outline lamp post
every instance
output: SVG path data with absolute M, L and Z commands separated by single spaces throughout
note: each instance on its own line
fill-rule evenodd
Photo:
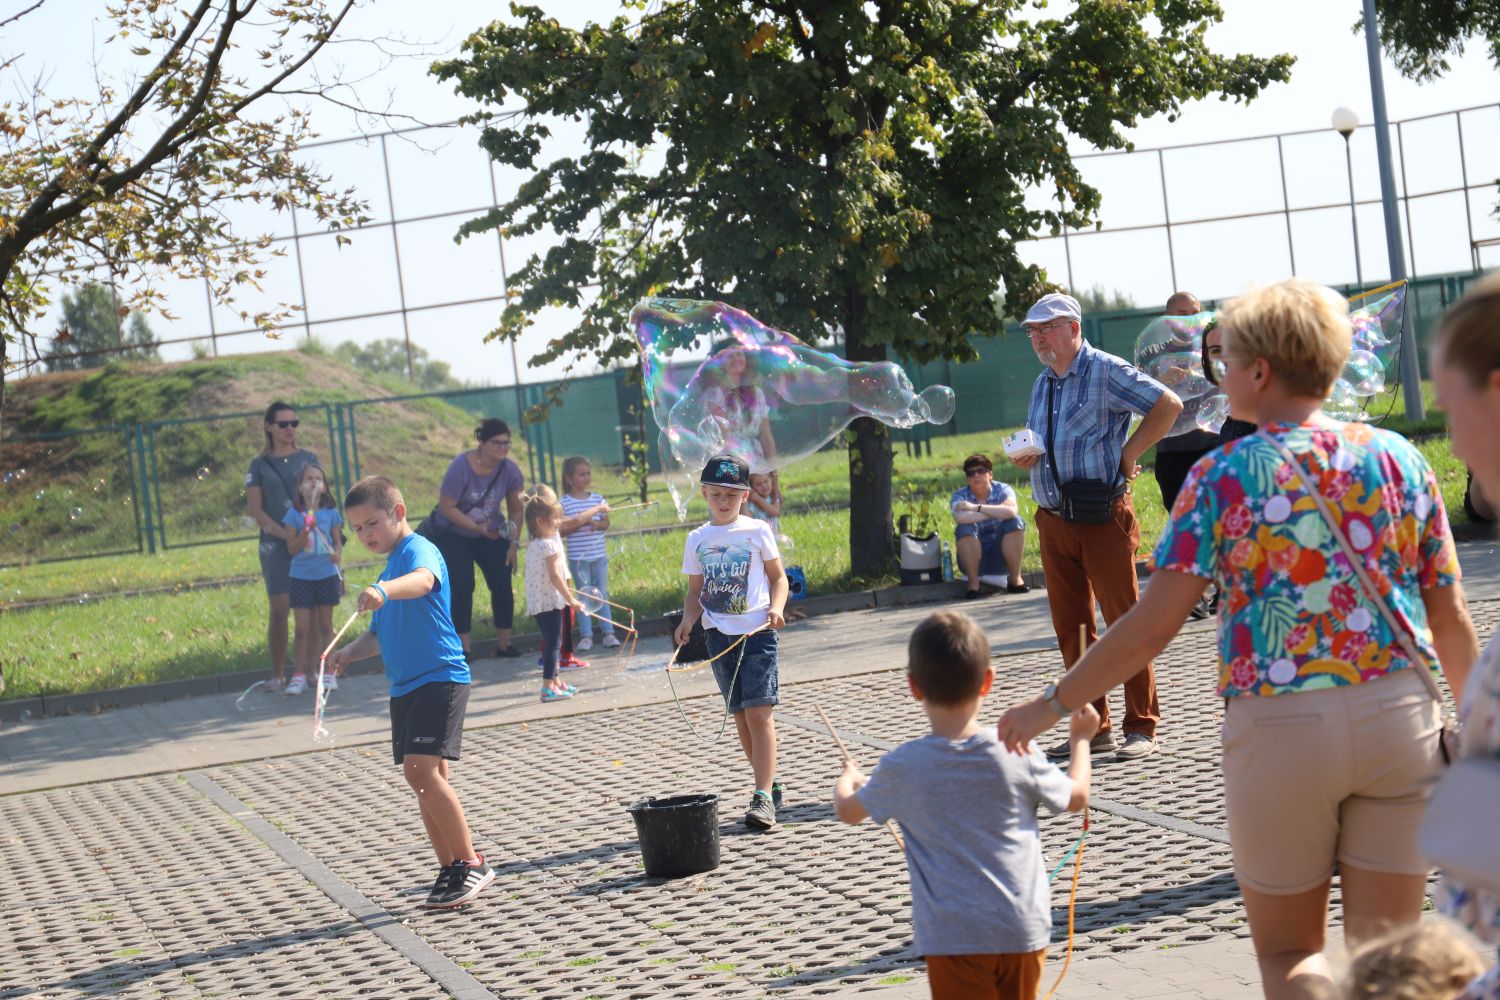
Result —
M 1352 165 L 1352 155 L 1350 149 L 1350 138 L 1360 124 L 1357 114 L 1350 108 L 1342 106 L 1334 110 L 1331 119 L 1332 127 L 1344 138 L 1346 151 L 1346 164 L 1351 213 L 1351 219 L 1357 282 L 1359 288 L 1363 290 L 1362 267 L 1357 218 L 1357 208 L 1353 186 Z

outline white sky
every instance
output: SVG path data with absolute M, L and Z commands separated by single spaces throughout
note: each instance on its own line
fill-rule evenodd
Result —
M 1367 123 L 1373 116 L 1363 36 L 1348 31 L 1360 12 L 1358 0 L 1224 0 L 1226 19 L 1207 36 L 1217 51 L 1269 55 L 1284 50 L 1298 57 L 1290 84 L 1272 87 L 1249 107 L 1212 100 L 1192 106 L 1175 122 L 1148 120 L 1130 132 L 1139 149 L 1315 129 L 1319 134 L 1285 139 L 1287 197 L 1293 206 L 1332 205 L 1332 209 L 1293 216 L 1297 274 L 1338 284 L 1355 278 L 1343 144 L 1327 124 L 1333 108 L 1346 103 Z M 461 216 L 397 226 L 405 288 L 397 287 L 390 226 L 356 234 L 354 246 L 335 250 L 331 237 L 302 241 L 302 264 L 313 331 L 331 342 L 403 336 L 400 317 L 328 322 L 333 317 L 393 308 L 422 305 L 499 294 L 500 275 L 494 238 L 451 243 Z M 344 29 L 351 36 L 397 35 L 426 44 L 430 56 L 398 62 L 361 87 L 367 102 L 382 103 L 389 92 L 395 108 L 430 122 L 449 121 L 473 109 L 424 72 L 430 59 L 455 53 L 464 36 L 506 8 L 458 0 L 385 0 L 355 12 Z M 1170 152 L 1164 158 L 1173 220 L 1281 209 L 1282 190 L 1273 141 Z M 1173 228 L 1177 284 L 1207 298 L 1228 295 L 1291 272 L 1285 222 L 1275 217 Z M 396 218 L 482 208 L 490 202 L 490 182 L 475 130 L 454 130 L 413 143 L 388 142 Z M 102 33 L 81 12 L 104 7 L 98 0 L 52 0 L 0 38 L 4 55 L 20 55 L 28 79 L 44 67 L 53 74 L 48 92 L 89 94 L 94 78 L 85 58 Z M 1084 236 L 1071 240 L 1075 285 L 1119 288 L 1149 306 L 1174 290 L 1164 232 Z M 498 314 L 496 303 L 416 311 L 409 318 L 411 337 L 471 382 L 507 384 L 513 379 L 508 345 L 482 343 Z M 1469 268 L 1471 238 L 1500 236 L 1490 211 L 1497 198 L 1493 188 L 1475 193 L 1466 219 L 1464 198 L 1456 194 L 1412 202 L 1412 239 L 1417 274 Z M 1500 80 L 1479 46 L 1472 46 L 1443 80 L 1420 86 L 1401 77 L 1387 60 L 1385 80 L 1390 117 L 1395 120 L 1500 102 Z M 1085 160 L 1086 177 L 1103 191 L 1105 227 L 1160 223 L 1163 197 L 1154 154 Z M 1407 177 L 1413 193 L 1460 185 L 1461 169 L 1452 115 L 1405 127 Z M 1373 130 L 1356 132 L 1352 148 L 1359 219 L 1364 279 L 1370 285 L 1387 275 Z M 391 218 L 378 144 L 343 144 L 311 153 L 340 186 L 353 184 L 369 199 L 377 222 Z M 1500 178 L 1500 110 L 1492 108 L 1463 115 L 1465 157 L 1471 184 Z M 151 318 L 159 337 L 207 334 L 208 316 L 202 284 L 165 285 L 178 321 Z M 567 330 L 567 312 L 545 313 L 520 344 L 523 381 L 557 376 L 562 364 L 529 370 L 525 362 L 539 344 Z M 610 18 L 619 6 L 610 0 L 532 0 L 569 25 Z M 266 298 L 296 301 L 301 293 L 291 257 L 273 266 Z M 1062 243 L 1044 240 L 1025 249 L 1059 283 L 1069 281 Z M 342 138 L 356 131 L 345 113 L 328 110 L 317 118 L 324 138 Z M 301 330 L 274 345 L 255 334 L 221 340 L 223 352 L 285 347 Z M 290 233 L 289 221 L 247 217 L 248 229 Z M 501 201 L 519 176 L 495 170 Z M 215 315 L 220 332 L 244 324 L 221 309 Z M 512 271 L 530 247 L 512 244 L 505 251 Z M 543 159 L 582 149 L 564 138 Z M 337 53 L 357 68 L 364 62 L 357 47 Z M 0 15 L 30 4 L 0 0 Z M 187 357 L 186 347 L 173 347 L 166 357 Z

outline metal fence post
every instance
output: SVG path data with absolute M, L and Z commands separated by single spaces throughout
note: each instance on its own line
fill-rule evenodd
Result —
M 348 423 L 352 468 L 353 481 L 363 478 L 359 450 L 357 431 L 357 420 L 355 410 L 355 403 L 351 402 L 346 404 L 348 409 Z
M 146 552 L 145 537 L 142 531 L 141 515 L 139 499 L 140 495 L 137 472 L 136 453 L 134 445 L 134 435 L 138 429 L 138 424 L 123 430 L 122 438 L 125 449 L 125 465 L 130 480 L 129 485 L 133 518 L 137 537 L 137 553 Z
M 1283 198 L 1283 212 L 1286 231 L 1289 255 L 1290 273 L 1296 275 L 1296 270 L 1293 232 L 1290 220 L 1291 213 L 1286 178 L 1282 137 L 1277 135 L 1276 140 L 1281 187 Z
M 1172 289 L 1174 293 L 1179 289 L 1175 267 L 1175 254 L 1173 244 L 1169 207 L 1167 183 L 1165 177 L 1164 154 L 1162 150 L 1158 149 L 1158 162 L 1163 201 L 1163 213 L 1169 260 Z
M 148 462 L 146 454 L 145 434 L 143 425 L 137 423 L 134 427 L 134 435 L 136 446 L 136 455 L 139 461 L 139 488 L 136 498 L 136 502 L 139 509 L 139 516 L 144 518 L 144 531 L 149 555 L 156 553 L 156 544 L 151 507 L 151 482 L 148 472 Z
M 154 434 L 155 428 L 154 423 L 149 422 L 144 425 L 146 445 L 149 452 L 148 466 L 151 478 L 151 490 L 156 510 L 157 529 L 159 533 L 159 545 L 164 552 L 169 548 L 161 496 L 159 466 L 155 448 Z
M 390 214 L 394 259 L 396 267 L 398 290 L 406 351 L 409 381 L 415 381 L 412 349 L 409 325 L 409 316 L 404 288 L 404 277 L 399 246 L 399 239 L 387 147 L 386 136 L 382 133 L 380 140 L 385 181 L 386 181 L 388 209 Z

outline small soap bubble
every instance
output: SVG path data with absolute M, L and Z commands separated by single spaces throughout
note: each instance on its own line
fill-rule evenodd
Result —
M 69 512 L 69 517 L 71 521 L 76 521 L 82 518 L 84 514 L 82 507 L 72 507 Z
M 34 500 L 37 502 L 42 502 L 46 495 L 46 490 L 38 490 L 34 495 Z
M 94 493 L 101 493 L 107 486 L 106 480 L 102 479 L 97 479 L 93 485 L 92 489 Z
M 200 481 L 206 480 L 211 475 L 211 471 L 209 467 L 205 466 L 199 468 L 196 472 L 196 478 Z
M 4 474 L 3 481 L 5 485 L 12 485 L 18 478 L 15 471 L 9 471 Z
M 240 526 L 246 530 L 252 530 L 256 528 L 256 523 L 254 519 L 247 515 L 243 515 L 240 520 Z

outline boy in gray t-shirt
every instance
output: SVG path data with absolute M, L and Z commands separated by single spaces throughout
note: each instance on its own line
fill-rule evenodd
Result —
M 852 824 L 869 817 L 880 823 L 893 818 L 903 829 L 910 875 L 915 953 L 926 961 L 933 998 L 1034 1000 L 1051 931 L 1050 904 L 1037 821 L 1039 804 L 1053 813 L 1082 810 L 1087 802 L 1091 771 L 1088 743 L 1100 724 L 1097 712 L 1088 704 L 1071 716 L 1070 737 L 1074 753 L 1066 776 L 1033 745 L 1025 756 L 1011 753 L 978 720 L 979 705 L 995 679 L 988 642 L 978 624 L 958 611 L 939 611 L 920 623 L 909 640 L 907 673 L 910 690 L 927 714 L 933 732 L 888 752 L 868 778 L 850 763 L 834 787 L 834 804 L 839 819 Z

